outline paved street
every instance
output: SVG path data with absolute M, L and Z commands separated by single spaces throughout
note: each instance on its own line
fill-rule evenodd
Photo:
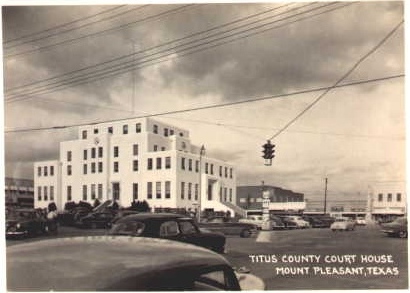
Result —
M 404 289 L 408 288 L 407 239 L 385 237 L 380 231 L 378 226 L 368 226 L 366 227 L 357 227 L 355 231 L 343 232 L 333 232 L 328 229 L 315 229 L 276 231 L 263 232 L 255 238 L 227 237 L 228 251 L 225 257 L 236 267 L 246 266 L 254 274 L 260 277 L 265 281 L 268 290 L 327 289 Z M 58 237 L 88 235 L 100 235 L 105 233 L 104 229 L 94 230 L 85 230 L 69 227 L 60 227 Z M 41 236 L 25 240 L 8 240 L 7 245 L 16 245 L 29 241 L 36 241 L 56 236 Z

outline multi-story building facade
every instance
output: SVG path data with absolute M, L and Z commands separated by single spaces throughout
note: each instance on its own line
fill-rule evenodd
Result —
M 123 206 L 129 206 L 132 201 L 145 200 L 153 207 L 183 208 L 194 211 L 198 209 L 230 210 L 224 203 L 236 203 L 236 176 L 234 167 L 224 161 L 208 157 L 201 148 L 190 143 L 189 131 L 148 118 L 139 118 L 108 123 L 104 123 L 79 127 L 77 140 L 60 142 L 60 159 L 55 161 L 37 162 L 34 167 L 35 201 L 36 207 L 45 207 L 53 200 L 60 210 L 67 201 L 87 201 L 91 203 L 97 198 L 101 201 L 112 200 Z
M 13 206 L 14 207 L 25 207 L 32 208 L 34 205 L 34 195 L 33 180 L 27 179 L 15 178 L 5 177 L 5 205 L 9 207 Z
M 269 191 L 270 197 L 269 210 L 271 213 L 282 214 L 299 214 L 304 212 L 306 205 L 304 198 L 304 194 L 295 192 L 291 190 L 283 189 L 279 187 L 266 185 L 260 186 L 238 186 L 237 191 L 237 205 L 248 212 L 248 214 L 255 213 L 262 213 L 262 204 L 263 200 L 262 195 L 263 191 Z
M 395 217 L 399 216 L 403 216 L 407 214 L 407 204 L 405 188 L 405 182 L 377 182 L 369 185 L 368 200 L 369 211 L 369 215 L 372 219 L 377 220 L 388 220 Z

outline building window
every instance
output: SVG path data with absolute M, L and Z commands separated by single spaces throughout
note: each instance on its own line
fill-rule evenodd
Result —
M 50 166 L 50 176 L 54 176 L 54 166 Z
M 47 201 L 48 199 L 48 187 L 46 186 L 43 187 L 44 195 L 44 200 Z
M 205 163 L 205 174 L 208 174 L 208 163 Z
M 154 134 L 158 134 L 158 125 L 153 125 L 153 132 Z
M 188 170 L 191 171 L 192 171 L 192 159 L 189 159 L 188 162 Z
M 225 186 L 224 191 L 224 202 L 228 201 L 227 200 L 227 189 Z
M 198 196 L 199 186 L 198 184 L 195 184 L 195 192 L 194 196 L 196 201 L 198 200 Z
M 109 134 L 113 134 L 113 127 L 111 126 L 109 127 L 108 128 L 108 132 Z
M 157 158 L 156 159 L 156 169 L 161 169 L 162 167 L 162 159 L 163 158 L 159 157 Z
M 94 130 L 94 134 L 98 134 L 99 131 L 98 128 L 95 128 Z
M 134 144 L 133 147 L 133 155 L 136 156 L 138 155 L 139 151 L 138 144 Z
M 165 198 L 169 199 L 171 196 L 171 182 L 169 181 L 165 181 Z
M 94 200 L 96 199 L 96 186 L 95 184 L 91 184 L 91 199 Z
M 384 194 L 380 193 L 378 195 L 378 201 L 381 202 L 383 201 L 383 195 Z
M 103 157 L 103 147 L 98 147 L 98 157 L 101 158 Z
M 138 171 L 138 160 L 133 160 L 133 171 Z
M 212 164 L 210 164 L 210 174 L 213 175 L 214 173 L 214 165 Z
M 84 149 L 83 152 L 83 159 L 86 160 L 87 160 L 87 149 Z
M 54 186 L 50 186 L 49 188 L 50 192 L 50 200 L 53 201 L 54 201 Z
M 114 183 L 112 183 L 113 195 L 113 199 L 115 200 L 119 200 L 120 198 L 120 183 L 116 182 Z
M 72 186 L 67 186 L 67 201 L 72 201 Z
M 87 132 L 88 131 L 84 130 L 82 132 L 82 139 L 87 139 Z
M 83 201 L 87 201 L 87 185 L 83 185 L 83 198 L 82 196 L 83 200 Z
M 165 160 L 165 167 L 166 169 L 170 169 L 171 167 L 171 157 L 166 157 Z
M 161 198 L 161 182 L 156 182 L 156 198 L 159 199 Z
M 83 174 L 86 175 L 87 173 L 87 164 L 83 164 Z
M 183 137 L 185 135 L 181 132 L 179 133 L 180 137 Z
M 98 172 L 101 173 L 103 172 L 103 163 L 102 162 L 98 162 Z
M 174 130 L 172 129 L 170 129 L 170 134 L 171 136 L 174 135 Z
M 41 201 L 42 199 L 42 191 L 41 193 L 42 189 L 40 186 L 39 186 L 37 190 L 38 201 Z
M 161 147 L 161 151 L 165 151 L 167 149 L 165 147 Z
M 232 202 L 232 199 L 233 191 L 231 187 L 229 190 L 229 202 Z
M 154 145 L 153 148 L 154 153 L 155 152 L 158 151 L 158 145 Z
M 123 125 L 123 134 L 128 134 L 128 125 Z
M 219 168 L 219 176 L 222 177 L 222 176 L 223 170 L 222 172 L 223 168 L 221 165 Z
M 223 202 L 223 187 L 220 187 L 219 194 L 219 201 L 222 202 Z
M 41 173 L 42 167 L 38 167 L 37 169 L 38 173 L 37 173 L 40 178 L 42 173 L 42 171 Z
M 102 184 L 98 184 L 98 199 L 102 199 L 103 189 L 103 185 Z
M 184 170 L 185 170 L 185 158 L 182 157 L 181 160 L 181 169 Z
M 133 200 L 137 200 L 138 198 L 138 183 L 133 183 Z
M 211 201 L 212 199 L 212 185 L 210 184 L 208 184 L 207 191 L 208 196 L 208 200 Z
M 152 199 L 152 182 L 147 182 L 147 197 L 148 199 Z
M 96 173 L 96 166 L 95 162 L 92 162 L 91 165 L 91 173 Z
M 396 200 L 397 202 L 401 202 L 402 198 L 401 193 L 397 193 L 396 196 Z
M 48 176 L 48 168 L 46 165 L 44 168 L 44 176 Z
M 119 155 L 119 147 L 118 146 L 114 146 L 113 153 L 114 157 L 118 157 Z
M 164 128 L 164 136 L 167 137 L 168 135 L 168 128 Z
M 181 199 L 184 199 L 185 197 L 185 182 L 181 182 Z
M 199 170 L 199 162 L 197 159 L 195 162 L 195 172 L 197 172 L 198 174 Z
M 233 176 L 233 168 L 230 168 L 230 176 L 229 176 L 232 180 Z
M 67 174 L 68 176 L 72 175 L 72 166 L 71 165 L 67 165 Z
M 229 168 L 225 167 L 225 178 L 229 177 L 228 176 L 228 169 Z
M 140 133 L 141 131 L 141 123 L 136 123 L 136 127 L 135 130 L 136 128 L 136 133 Z
M 191 200 L 192 198 L 192 183 L 188 183 L 188 200 Z
M 67 153 L 67 160 L 68 162 L 72 161 L 72 153 L 73 152 L 69 151 Z
M 91 158 L 96 158 L 96 150 L 97 149 L 93 148 L 91 150 Z
M 118 173 L 119 171 L 119 162 L 114 162 L 113 165 L 113 169 L 114 173 Z
M 152 158 L 148 158 L 147 164 L 147 168 L 148 170 L 152 170 L 153 166 L 153 159 Z
M 388 193 L 387 197 L 387 201 L 390 202 L 392 202 L 392 194 L 390 193 Z

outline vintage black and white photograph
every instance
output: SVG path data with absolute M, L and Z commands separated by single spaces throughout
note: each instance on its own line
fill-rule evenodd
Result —
M 408 289 L 408 231 L 407 226 L 404 1 L 234 2 L 160 2 L 2 1 L 2 37 L 4 137 L 4 291 L 112 291 L 349 290 Z

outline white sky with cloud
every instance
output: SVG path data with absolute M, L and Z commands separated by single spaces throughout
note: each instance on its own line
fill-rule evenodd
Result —
M 390 32 L 404 17 L 403 2 L 389 1 L 358 2 L 337 10 L 290 24 L 220 46 L 183 57 L 177 51 L 170 55 L 178 58 L 85 85 L 81 85 L 15 102 L 5 102 L 5 130 L 58 126 L 125 118 L 130 117 L 246 100 L 329 86 L 333 84 Z M 208 154 L 217 156 L 238 166 L 238 185 L 266 183 L 304 193 L 307 199 L 322 198 L 324 187 L 324 178 L 329 177 L 329 196 L 353 197 L 366 194 L 369 181 L 405 181 L 405 120 L 404 77 L 379 82 L 333 89 L 304 115 L 272 141 L 276 146 L 276 156 L 271 167 L 264 166 L 261 156 L 262 144 L 296 116 L 323 92 L 314 92 L 231 106 L 162 116 L 157 119 L 182 127 L 190 131 L 192 142 L 198 145 L 205 144 Z M 248 4 L 213 4 L 190 6 L 168 16 L 130 26 L 116 31 L 19 56 L 4 58 L 4 84 L 5 90 L 52 77 L 142 50 L 285 4 L 272 2 Z M 75 139 L 76 128 L 69 129 L 5 133 L 5 176 L 32 178 L 34 161 L 57 159 L 59 141 Z M 3 37 L 5 41 L 49 28 L 100 12 L 119 4 L 112 6 L 3 6 Z M 361 64 L 344 82 L 353 82 L 404 74 L 404 30 L 403 25 L 373 54 Z M 150 5 L 116 18 L 53 37 L 53 42 L 96 32 L 163 12 L 186 4 Z M 37 47 L 52 44 L 51 40 L 46 39 L 36 42 Z M 15 49 L 4 49 L 4 55 L 20 52 Z M 288 8 L 314 3 L 292 3 Z M 34 48 L 29 44 L 20 47 L 26 50 Z M 137 8 L 130 6 L 118 11 Z M 133 96 L 135 108 L 132 114 Z

